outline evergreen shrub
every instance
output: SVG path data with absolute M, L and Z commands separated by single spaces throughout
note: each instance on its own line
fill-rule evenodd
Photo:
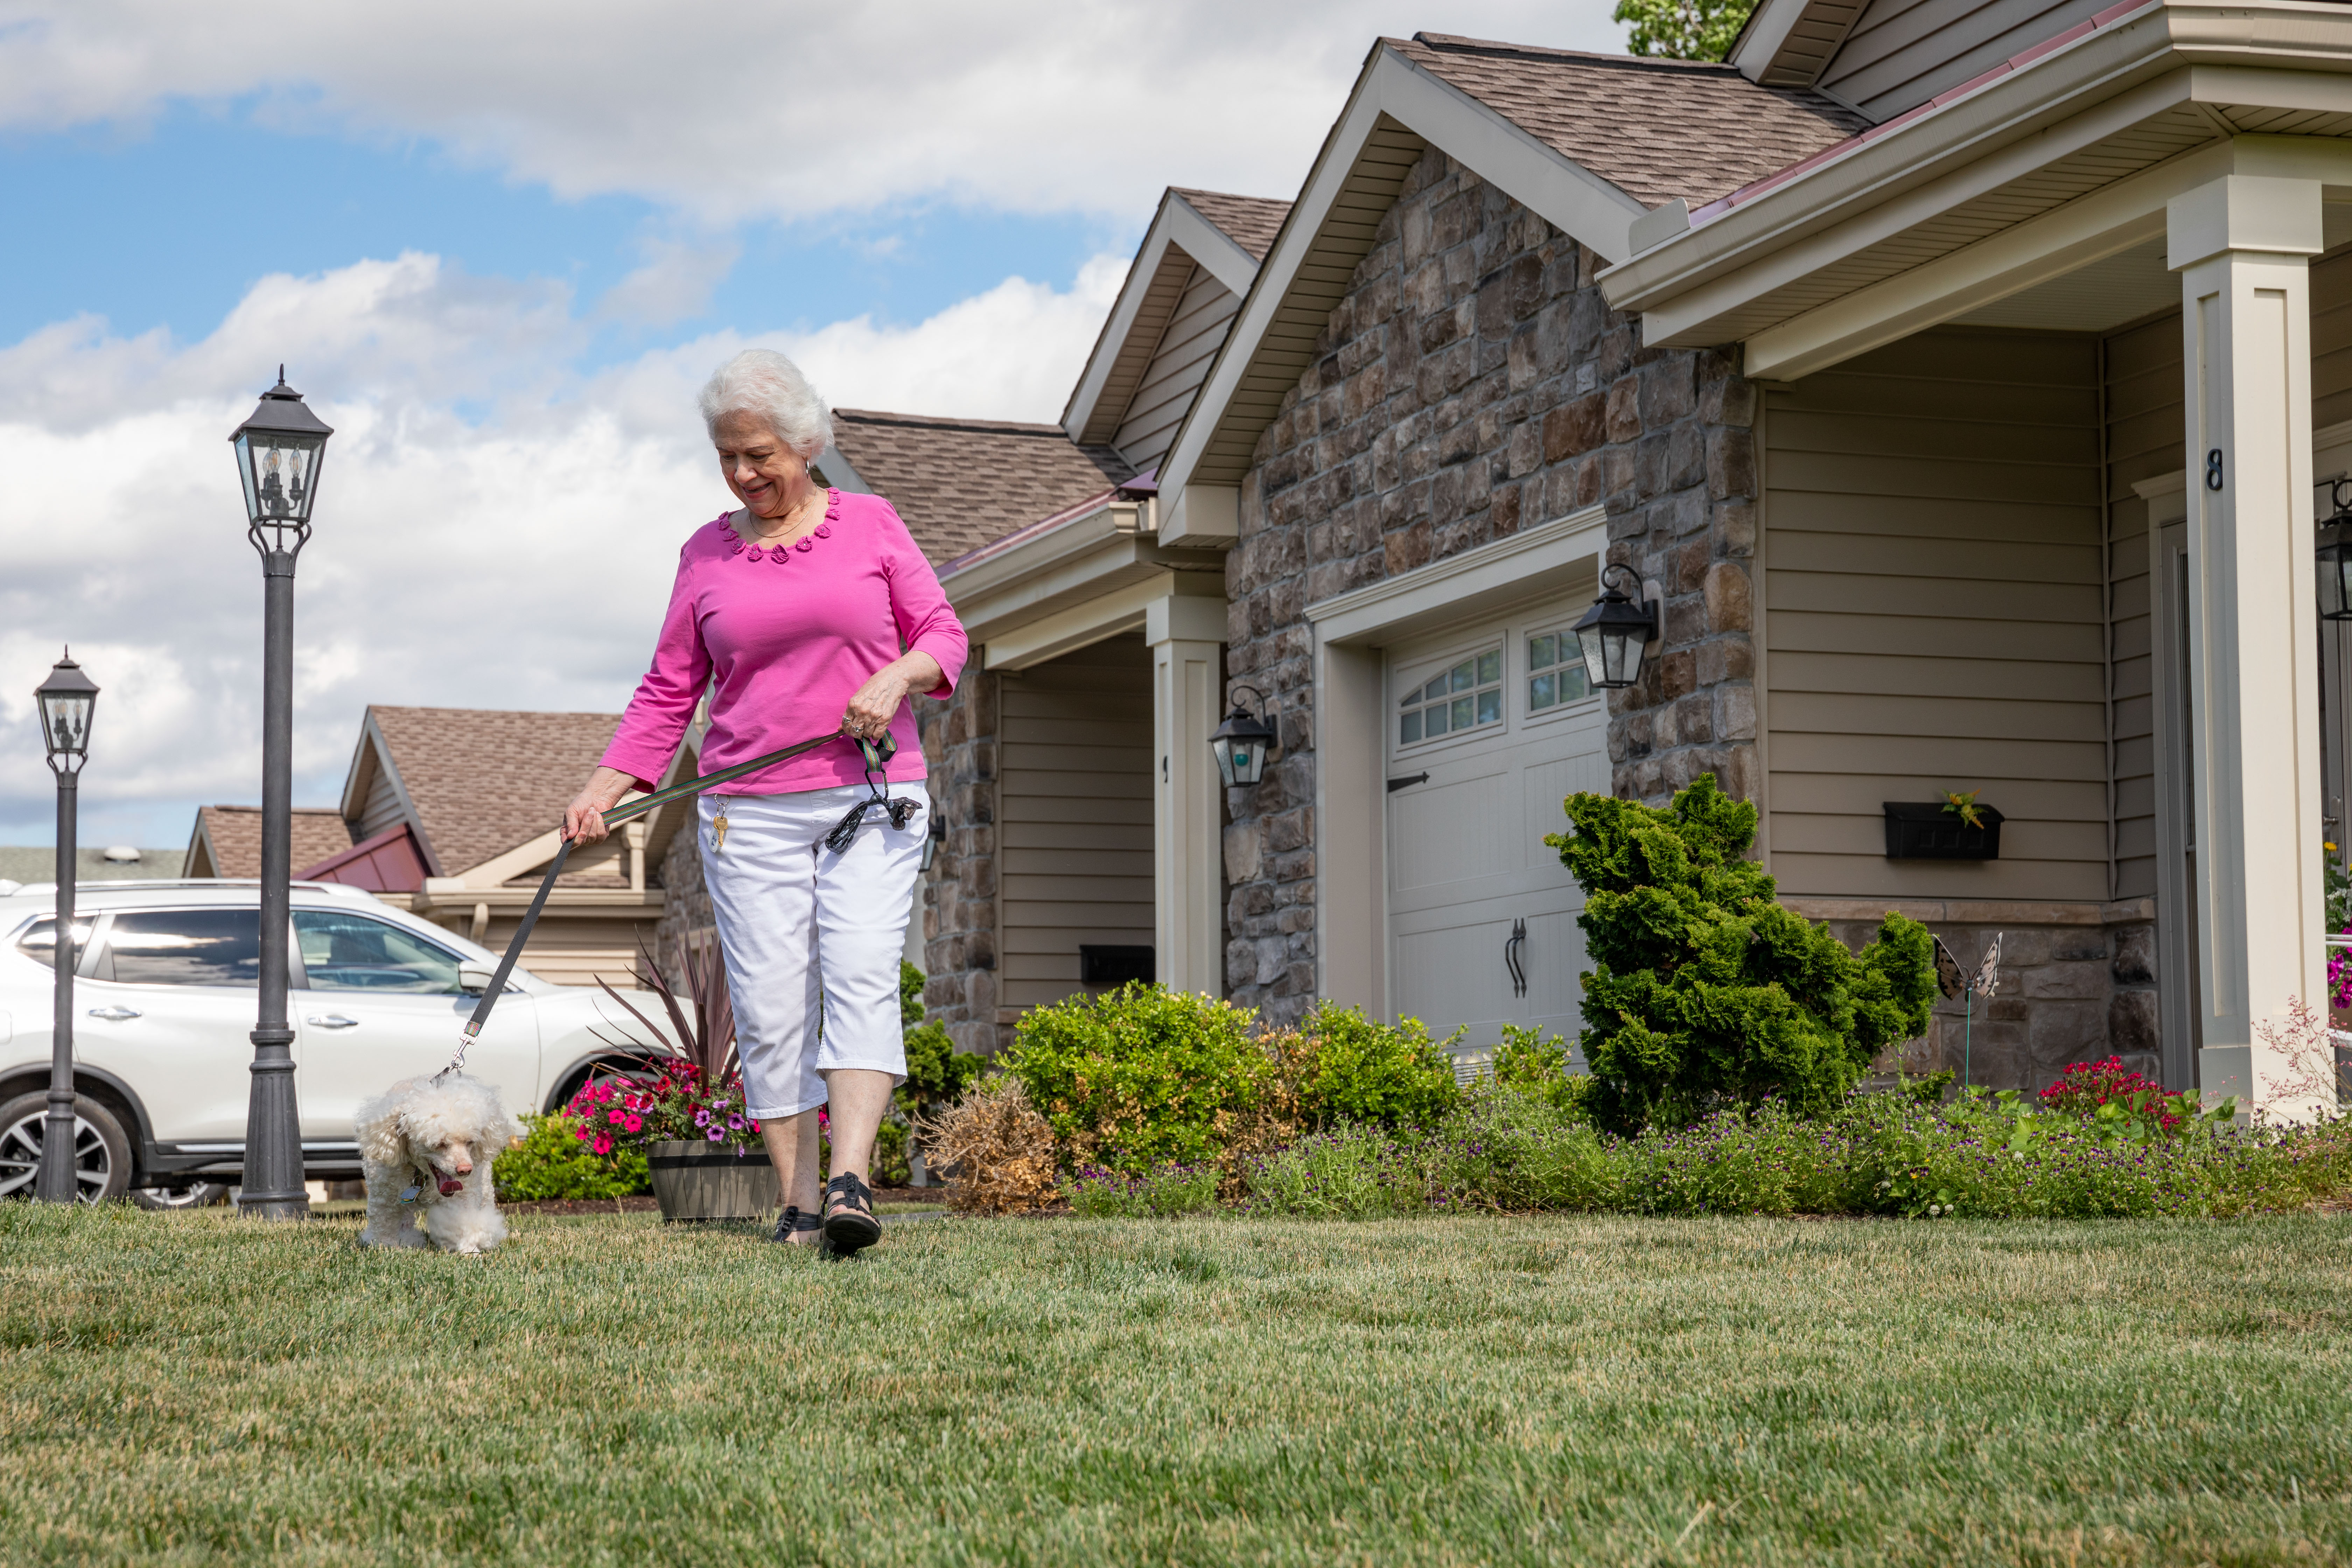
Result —
M 1592 969 L 1584 978 L 1582 1050 L 1596 1079 L 1590 1103 L 1601 1122 L 1621 1131 L 1683 1127 L 1727 1106 L 1756 1106 L 1775 1098 L 1801 1114 L 1821 1115 L 1838 1106 L 1880 1050 L 1925 1033 L 1934 990 L 1931 937 L 1924 926 L 1890 911 L 1861 955 L 1777 903 L 1773 879 L 1743 856 L 1755 839 L 1756 807 L 1723 795 L 1711 775 L 1701 775 L 1662 809 L 1589 793 L 1566 800 L 1573 833 L 1546 837 L 1587 895 L 1580 921 Z
M 1028 1011 L 1017 1024 L 1015 1043 L 998 1058 L 1051 1127 L 1057 1153 L 1066 1168 L 1093 1164 L 1137 1175 L 1166 1164 L 1204 1164 L 1216 1161 L 1230 1133 L 1257 1112 L 1271 1075 L 1271 1058 L 1254 1036 L 1255 1013 L 1210 997 L 1138 982 L 1097 996 L 1081 994 Z

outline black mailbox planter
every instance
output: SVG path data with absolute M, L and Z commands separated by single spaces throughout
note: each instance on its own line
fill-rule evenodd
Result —
M 1940 803 L 1884 802 L 1886 854 L 1889 858 L 1906 859 L 1989 860 L 1999 858 L 2002 814 L 1990 806 L 1979 805 L 1975 812 L 1986 826 L 1973 828 Z

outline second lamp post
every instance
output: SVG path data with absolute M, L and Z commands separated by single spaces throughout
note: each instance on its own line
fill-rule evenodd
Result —
M 290 910 L 290 780 L 293 587 L 297 554 L 307 539 L 325 442 L 331 432 L 285 382 L 282 365 L 278 381 L 232 437 L 248 516 L 248 536 L 262 561 L 265 582 L 262 832 L 259 922 L 258 1005 L 239 1208 L 258 1217 L 299 1218 L 309 1214 L 288 1008 Z
M 75 938 L 79 774 L 85 761 L 98 688 L 68 654 L 36 691 L 48 763 L 57 779 L 56 871 L 52 1068 L 36 1193 L 42 1202 L 72 1203 L 79 1195 L 79 1166 L 74 1080 L 73 984 L 79 946 Z

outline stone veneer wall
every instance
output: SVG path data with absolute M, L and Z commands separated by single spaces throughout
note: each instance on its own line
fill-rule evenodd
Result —
M 1319 340 L 1318 354 L 1261 439 L 1241 494 L 1240 540 L 1229 561 L 1228 681 L 1261 690 L 1279 714 L 1281 755 L 1255 792 L 1228 792 L 1226 973 L 1231 996 L 1286 1023 L 1312 1005 L 1315 974 L 1312 637 L 1304 605 L 1402 573 L 1598 503 L 1609 512 L 1609 561 L 1631 565 L 1664 593 L 1664 643 L 1637 687 L 1612 694 L 1609 740 L 1614 793 L 1659 802 L 1704 772 L 1743 797 L 1755 778 L 1749 561 L 1755 534 L 1754 391 L 1718 353 L 1642 349 L 1636 321 L 1608 308 L 1594 279 L 1600 258 L 1444 153 L 1432 149 L 1416 164 Z
M 918 713 L 931 797 L 942 809 L 949 828 L 928 879 L 919 887 L 913 919 L 922 921 L 927 1019 L 943 1024 L 959 1050 L 990 1055 L 1010 1040 L 1011 1030 L 997 1024 L 998 895 L 995 823 L 1000 679 L 980 668 L 968 668 L 953 696 L 944 704 L 919 703 Z

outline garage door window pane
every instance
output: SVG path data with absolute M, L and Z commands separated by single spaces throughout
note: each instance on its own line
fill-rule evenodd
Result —
M 310 989 L 319 991 L 362 991 L 452 995 L 460 992 L 457 959 L 443 950 L 388 922 L 335 911 L 296 910 L 293 919 Z
M 1569 633 L 1552 633 L 1530 637 L 1528 642 L 1528 704 L 1529 712 L 1540 712 L 1589 696 L 1587 679 L 1576 639 Z
M 1495 647 L 1464 659 L 1414 688 L 1402 699 L 1398 732 L 1399 743 L 1406 745 L 1502 722 L 1502 649 Z
M 257 910 L 185 910 L 118 913 L 107 942 L 113 979 L 120 983 L 250 987 L 257 984 L 259 918 Z

